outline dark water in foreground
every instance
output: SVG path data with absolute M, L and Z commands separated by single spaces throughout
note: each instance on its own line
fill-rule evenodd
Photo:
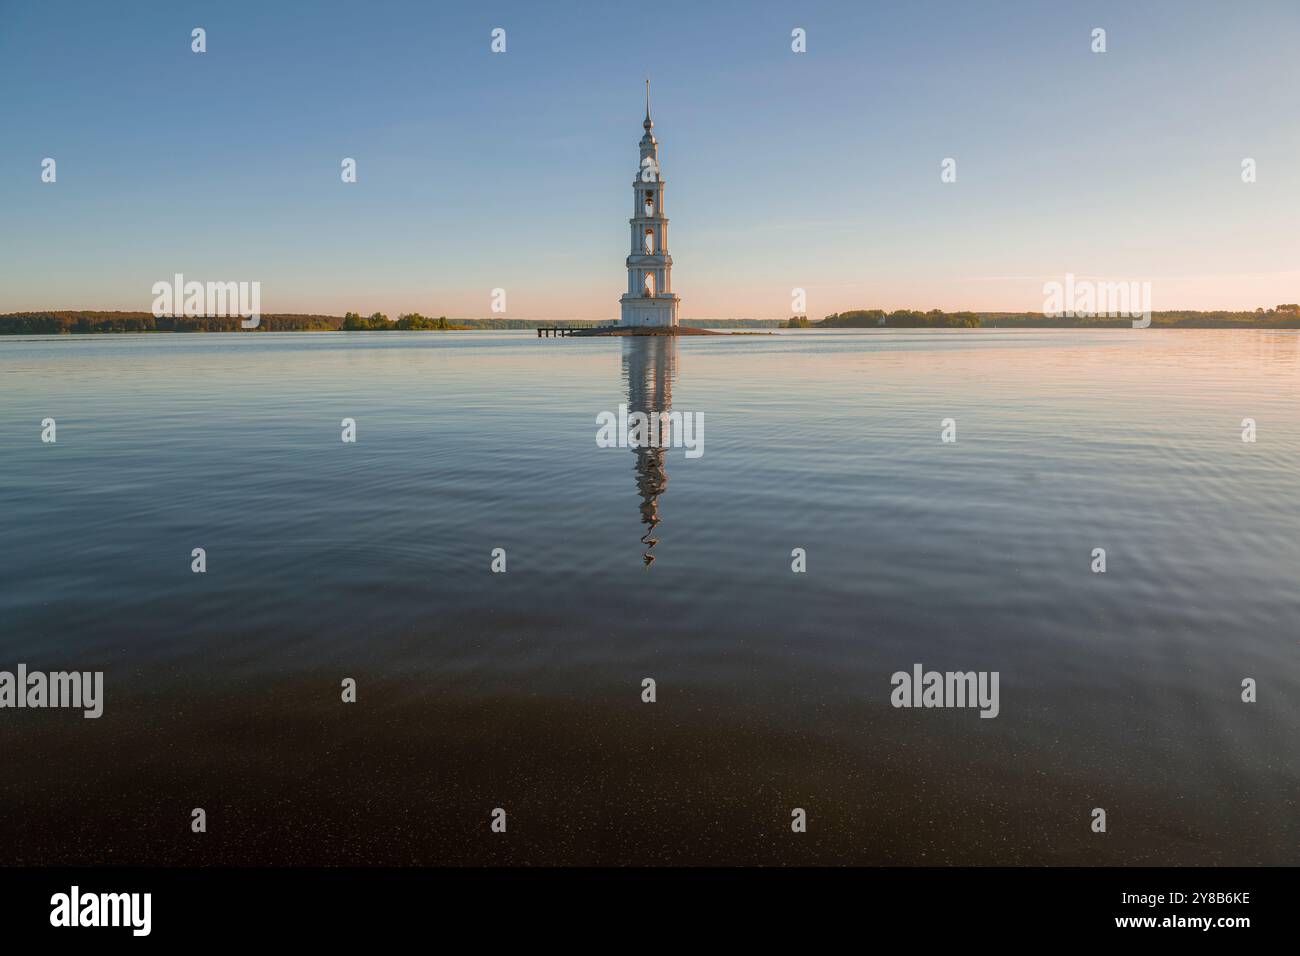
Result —
M 1289 332 L 1111 331 L 816 333 L 663 341 L 536 339 L 525 333 L 65 337 L 0 341 L 0 668 L 104 670 L 106 703 L 99 721 L 65 710 L 0 710 L 0 863 L 424 863 L 1294 864 L 1300 861 L 1300 404 L 1300 337 Z M 596 415 L 619 406 L 704 413 L 704 456 L 595 447 Z M 890 707 L 891 673 L 925 668 L 1000 672 L 1000 713 Z M 190 833 L 191 808 L 207 810 L 208 833 Z M 791 833 L 791 808 L 807 809 L 808 833 Z M 340 702 L 342 678 L 358 680 L 359 702 Z M 791 573 L 791 549 L 807 548 L 807 574 Z M 941 419 L 957 419 L 957 444 L 940 442 Z M 1092 808 L 1107 809 L 1108 833 L 1090 832 Z M 190 573 L 192 548 L 206 548 L 208 572 Z M 494 807 L 508 810 L 507 833 L 489 832 Z M 358 443 L 340 442 L 342 418 L 357 420 Z M 57 444 L 40 443 L 44 417 L 57 419 Z M 492 549 L 507 550 L 507 574 L 490 573 Z M 1095 547 L 1107 549 L 1107 574 L 1089 572 Z M 1244 677 L 1258 680 L 1258 703 L 1240 701 Z M 657 680 L 658 702 L 641 703 L 642 678 Z M 1245 417 L 1257 420 L 1258 442 L 1240 441 Z

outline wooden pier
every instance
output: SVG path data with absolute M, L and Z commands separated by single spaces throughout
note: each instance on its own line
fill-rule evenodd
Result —
M 538 337 L 570 337 L 576 334 L 596 334 L 613 330 L 618 327 L 614 325 L 602 326 L 538 326 L 537 331 Z

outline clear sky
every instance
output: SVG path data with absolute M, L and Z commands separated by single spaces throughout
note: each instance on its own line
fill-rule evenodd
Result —
M 413 311 L 457 317 L 489 316 L 491 289 L 507 289 L 507 317 L 613 319 L 627 279 L 624 266 L 645 76 L 650 76 L 682 318 L 788 317 L 793 287 L 805 288 L 812 317 L 853 308 L 1042 310 L 1044 282 L 1064 275 L 1152 281 L 1154 308 L 1250 308 L 1300 301 L 1300 4 L 1293 0 L 1094 2 L 549 2 L 78 2 L 0 0 L 0 309 L 150 309 L 152 284 L 180 272 L 188 279 L 261 281 L 263 312 Z M 357 159 L 358 183 L 340 182 L 342 158 Z M 191 53 L 191 29 L 206 28 L 208 53 Z M 489 52 L 492 28 L 507 30 L 507 53 Z M 40 182 L 42 158 L 57 159 L 57 183 Z M 1107 30 L 1107 53 L 1090 52 L 1092 28 Z M 957 159 L 957 182 L 939 181 L 944 157 Z M 807 30 L 807 53 L 791 52 L 792 28 Z M 1258 182 L 1242 183 L 1242 159 L 1256 160 Z

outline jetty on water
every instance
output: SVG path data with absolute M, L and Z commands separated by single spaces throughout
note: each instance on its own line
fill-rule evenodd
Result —
M 614 328 L 614 326 L 599 327 L 585 326 L 538 326 L 537 331 L 538 337 L 560 337 L 571 336 L 577 333 L 592 333 L 604 328 Z
M 630 337 L 653 336 L 724 335 L 728 334 L 700 328 L 677 326 L 626 326 L 616 324 L 603 326 L 582 326 L 578 327 L 560 326 L 541 326 L 537 328 L 538 337 Z

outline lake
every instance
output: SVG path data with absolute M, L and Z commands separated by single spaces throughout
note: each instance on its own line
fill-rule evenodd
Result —
M 37 337 L 0 339 L 0 581 L 0 669 L 104 671 L 104 716 L 57 709 L 0 709 L 0 863 L 329 864 L 1294 864 L 1300 861 L 1300 404 L 1300 336 L 1293 332 L 1152 330 L 812 331 L 673 339 L 537 339 L 532 332 L 208 334 Z M 999 709 L 893 707 L 891 674 L 924 669 L 999 674 Z M 697 415 L 704 451 L 597 446 L 597 417 L 620 410 Z M 204 808 L 208 831 L 191 833 L 192 809 Z M 494 809 L 507 811 L 506 833 L 489 828 Z M 42 442 L 43 419 L 56 420 L 56 442 Z M 343 679 L 356 681 L 356 703 L 342 701 Z M 807 832 L 792 832 L 794 809 L 806 811 Z M 1106 833 L 1093 832 L 1094 808 L 1106 810 Z

